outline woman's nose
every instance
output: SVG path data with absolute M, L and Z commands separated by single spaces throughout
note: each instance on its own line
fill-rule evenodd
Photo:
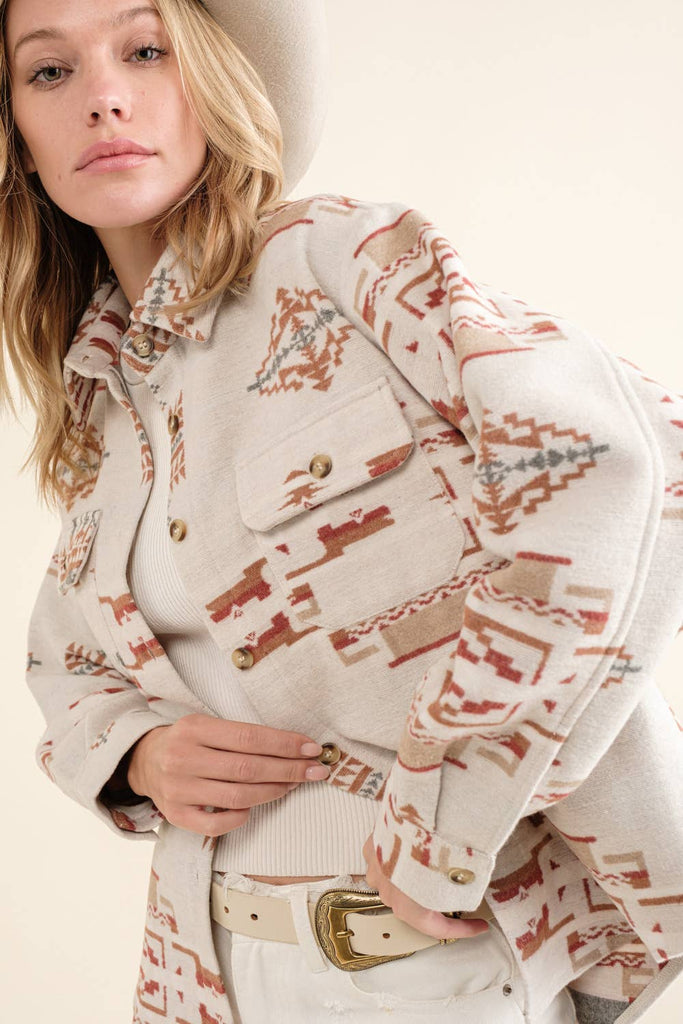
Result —
M 85 108 L 88 119 L 93 122 L 112 120 L 128 120 L 130 116 L 131 102 L 129 94 L 124 83 L 117 81 L 115 73 L 101 74 L 94 73 L 89 79 L 85 87 Z
M 88 105 L 88 117 L 92 122 L 112 120 L 127 120 L 129 116 L 129 110 L 128 105 L 124 102 L 120 96 L 90 98 Z

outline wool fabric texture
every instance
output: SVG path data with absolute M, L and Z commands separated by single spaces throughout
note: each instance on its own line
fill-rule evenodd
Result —
M 683 968 L 683 735 L 656 682 L 656 667 L 683 623 L 683 398 L 568 320 L 473 279 L 456 248 L 424 213 L 403 203 L 323 193 L 284 204 L 270 217 L 262 251 L 244 296 L 225 295 L 182 317 L 163 308 L 188 292 L 186 267 L 164 251 L 133 311 L 112 274 L 95 293 L 64 360 L 64 381 L 89 446 L 88 472 L 75 479 L 64 468 L 61 529 L 30 620 L 27 682 L 47 721 L 35 757 L 50 780 L 124 839 L 154 842 L 146 927 L 134 1004 L 135 1021 L 232 1019 L 212 939 L 208 894 L 217 839 L 173 826 L 150 801 L 119 806 L 102 792 L 128 750 L 147 730 L 194 712 L 221 716 L 176 670 L 130 593 L 125 567 L 156 474 L 150 445 L 121 374 L 125 365 L 141 373 L 165 414 L 179 417 L 172 446 L 167 515 L 177 571 L 191 602 L 262 722 L 329 742 L 335 760 L 328 785 L 366 799 L 376 808 L 373 842 L 382 871 L 400 890 L 430 909 L 472 911 L 484 896 L 517 959 L 529 1024 L 536 1024 L 565 984 L 574 996 L 579 1024 L 602 1018 L 632 1024 Z

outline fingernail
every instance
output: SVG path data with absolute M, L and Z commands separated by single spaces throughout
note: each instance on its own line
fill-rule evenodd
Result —
M 301 754 L 304 756 L 312 755 L 317 756 L 322 752 L 323 747 L 319 744 L 308 742 L 302 745 L 301 750 Z
M 327 766 L 318 764 L 320 765 L 312 765 L 306 769 L 305 774 L 307 779 L 316 780 L 320 780 L 328 778 L 330 774 L 330 770 Z

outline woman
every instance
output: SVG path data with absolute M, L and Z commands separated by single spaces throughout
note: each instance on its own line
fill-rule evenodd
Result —
M 31 619 L 28 682 L 48 721 L 36 755 L 47 776 L 124 837 L 156 840 L 134 1020 L 261 1021 L 277 1002 L 281 1019 L 317 1021 L 336 1011 L 367 1022 L 385 1018 L 515 1022 L 634 1021 L 680 969 L 675 912 L 683 823 L 670 809 L 654 842 L 638 837 L 656 910 L 609 868 L 632 847 L 631 822 L 672 784 L 657 763 L 637 794 L 611 794 L 610 772 L 628 770 L 633 743 L 681 758 L 681 740 L 649 675 L 683 618 L 679 572 L 661 614 L 663 566 L 677 549 L 678 494 L 665 487 L 679 456 L 669 406 L 662 417 L 662 389 L 573 326 L 471 281 L 456 252 L 418 210 L 328 194 L 283 203 L 311 158 L 321 119 L 319 75 L 325 57 L 317 4 L 163 1 L 133 8 L 121 0 L 12 0 L 3 5 L 5 119 L 2 308 L 8 354 L 38 416 L 34 455 L 42 492 L 60 511 L 62 529 Z M 610 687 L 615 654 L 638 660 L 639 672 Z M 637 963 L 644 982 L 625 992 L 622 975 Z M 629 507 L 616 507 L 614 494 L 627 490 Z

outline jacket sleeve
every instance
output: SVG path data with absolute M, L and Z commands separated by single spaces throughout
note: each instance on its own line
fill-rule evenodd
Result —
M 132 680 L 124 675 L 107 660 L 85 618 L 73 586 L 60 593 L 58 586 L 59 540 L 40 588 L 29 620 L 26 682 L 44 716 L 46 728 L 36 748 L 37 765 L 64 793 L 95 814 L 116 833 L 132 839 L 157 840 L 155 829 L 164 818 L 151 799 L 135 797 L 132 791 L 122 792 L 119 803 L 114 794 L 124 781 L 118 767 L 137 740 L 150 729 L 173 722 L 150 709 L 148 701 Z M 101 792 L 111 779 L 113 790 Z
M 474 580 L 466 595 L 458 637 L 417 681 L 394 765 L 388 777 L 372 837 L 379 864 L 391 882 L 421 904 L 435 910 L 475 910 L 483 897 L 494 869 L 496 855 L 522 817 L 565 797 L 582 779 L 556 781 L 563 744 L 606 680 L 638 604 L 653 549 L 664 491 L 663 468 L 656 437 L 618 360 L 596 339 L 562 318 L 534 309 L 519 299 L 472 279 L 458 252 L 422 212 L 398 202 L 372 203 L 331 195 L 323 198 L 309 235 L 308 261 L 323 290 L 342 314 L 387 357 L 443 418 L 463 433 L 472 450 L 474 524 L 480 544 L 503 563 Z M 612 704 L 615 736 L 640 699 L 638 678 L 627 679 Z M 609 730 L 582 730 L 585 760 L 595 764 L 605 749 Z

